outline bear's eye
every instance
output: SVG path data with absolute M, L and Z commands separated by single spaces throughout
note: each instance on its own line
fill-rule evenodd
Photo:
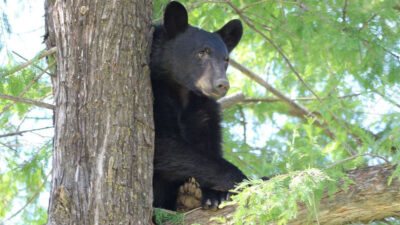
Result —
M 211 52 L 210 48 L 207 47 L 202 50 L 198 52 L 198 55 L 200 58 L 206 56 L 204 55 L 209 55 Z

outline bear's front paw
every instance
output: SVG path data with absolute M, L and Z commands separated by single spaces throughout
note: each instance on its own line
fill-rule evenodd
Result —
M 202 205 L 203 209 L 209 210 L 216 211 L 221 203 L 221 202 L 226 200 L 230 197 L 229 196 L 228 192 L 217 191 L 203 188 L 202 190 L 203 196 L 202 201 Z
M 200 185 L 196 182 L 194 178 L 191 178 L 186 182 L 179 188 L 177 200 L 176 205 L 176 210 L 179 212 L 185 212 L 195 208 L 201 207 L 202 192 L 200 188 Z

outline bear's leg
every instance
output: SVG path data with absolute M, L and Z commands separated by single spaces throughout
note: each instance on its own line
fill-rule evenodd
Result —
M 226 201 L 229 197 L 229 196 L 228 192 L 216 191 L 211 189 L 203 188 L 202 187 L 202 192 L 203 196 L 202 201 L 202 208 L 204 209 L 216 211 L 221 203 L 222 201 Z
M 246 179 L 246 176 L 236 167 L 221 157 L 210 157 L 197 150 L 194 146 L 186 144 L 186 143 L 170 139 L 166 140 L 160 139 L 156 145 L 158 147 L 155 152 L 154 167 L 155 174 L 158 174 L 160 179 L 166 180 L 170 182 L 178 182 L 183 183 L 191 177 L 195 178 L 202 188 L 207 188 L 223 192 L 227 192 L 234 187 L 234 185 Z
M 153 178 L 153 195 L 154 201 L 153 206 L 157 208 L 162 208 L 171 210 L 175 210 L 176 206 L 176 201 L 178 193 L 178 189 L 179 187 L 182 183 L 168 181 L 162 178 L 155 173 Z
M 200 187 L 199 183 L 192 177 L 180 187 L 178 193 L 176 207 L 176 211 L 181 212 L 186 212 L 196 208 L 201 207 L 207 210 L 217 210 L 221 202 L 227 200 L 229 194 L 226 192 L 222 192 Z

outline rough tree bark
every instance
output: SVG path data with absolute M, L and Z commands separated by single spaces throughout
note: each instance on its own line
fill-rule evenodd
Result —
M 400 180 L 396 178 L 388 186 L 388 180 L 395 168 L 393 167 L 381 165 L 382 166 L 373 166 L 360 169 L 354 170 L 348 172 L 348 177 L 356 183 L 349 186 L 347 190 L 340 190 L 330 197 L 326 196 L 320 202 L 318 218 L 318 223 L 316 220 L 308 221 L 308 211 L 305 206 L 299 205 L 297 218 L 287 223 L 293 225 L 316 224 L 326 224 L 333 225 L 346 224 L 352 222 L 361 222 L 368 223 L 372 221 L 381 220 L 385 218 L 400 215 Z M 215 212 L 198 209 L 191 211 L 185 215 L 185 224 L 218 224 L 214 221 L 209 222 L 212 217 L 223 217 L 229 219 L 236 208 L 233 206 L 229 206 Z
M 152 109 L 152 98 L 148 63 L 152 34 L 151 29 L 152 1 L 144 0 L 118 1 L 99 0 L 95 1 L 79 0 L 47 0 L 45 4 L 46 16 L 46 43 L 49 48 L 53 46 L 57 47 L 57 61 L 56 78 L 52 80 L 56 108 L 54 112 L 55 130 L 54 140 L 53 169 L 48 217 L 48 224 L 149 224 L 152 206 L 152 172 L 154 131 Z

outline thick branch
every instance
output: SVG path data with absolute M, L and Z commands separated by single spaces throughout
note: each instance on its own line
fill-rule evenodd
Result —
M 383 165 L 379 165 L 348 171 L 348 177 L 356 183 L 349 186 L 347 190 L 341 189 L 332 196 L 325 196 L 320 202 L 318 218 L 320 224 L 346 224 L 352 222 L 362 222 L 367 223 L 371 221 L 382 220 L 383 218 L 400 215 L 400 193 L 399 189 L 400 183 L 399 179 L 394 178 L 389 186 L 387 182 L 395 168 Z M 198 209 L 187 213 L 185 217 L 185 224 L 190 224 L 194 223 L 201 224 L 215 224 L 215 222 L 209 222 L 210 218 L 215 217 L 223 217 L 229 219 L 236 208 L 233 206 L 228 206 L 215 212 Z M 289 222 L 289 224 L 313 224 L 317 221 L 307 221 L 308 211 L 303 205 L 299 205 L 297 218 Z
M 218 102 L 223 110 L 230 107 L 245 99 L 245 97 L 242 92 L 237 92 L 233 94 L 232 95 L 226 96 L 218 100 Z

